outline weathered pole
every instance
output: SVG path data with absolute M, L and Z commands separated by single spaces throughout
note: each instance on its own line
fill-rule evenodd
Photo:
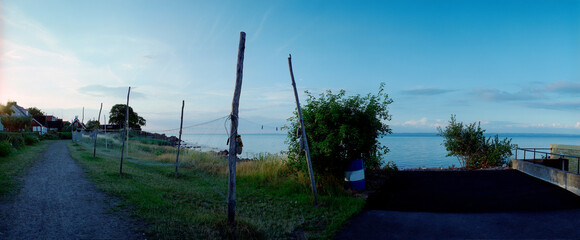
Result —
M 103 115 L 104 126 L 105 140 L 105 145 L 106 149 L 108 149 L 107 132 L 107 128 L 106 115 Z
M 227 222 L 230 227 L 233 227 L 235 223 L 235 216 L 236 200 L 235 196 L 236 186 L 236 176 L 237 146 L 237 139 L 236 141 L 238 123 L 239 101 L 241 93 L 243 70 L 243 65 L 245 46 L 245 32 L 240 32 L 240 36 L 236 74 L 236 83 L 232 105 L 231 122 L 231 126 L 229 140 L 228 165 L 229 165 L 228 197 L 227 202 L 228 205 Z
M 126 115 L 124 131 L 126 135 L 127 137 L 128 135 L 128 127 L 129 109 L 129 99 L 131 86 L 128 89 L 127 99 L 126 110 Z M 122 170 L 123 166 L 123 162 L 125 146 L 125 137 L 123 137 L 122 148 L 121 158 L 120 165 L 120 175 L 124 174 L 123 173 Z
M 310 177 L 311 183 L 312 192 L 314 197 L 315 205 L 318 205 L 318 199 L 315 180 L 314 177 L 311 159 L 309 149 L 305 128 L 300 106 L 299 99 L 295 82 L 293 72 L 291 59 L 291 55 L 289 55 L 288 60 L 289 67 L 291 79 L 297 106 L 297 111 L 298 111 L 302 134 L 301 137 L 303 141 L 307 159 L 307 163 Z
M 175 166 L 175 173 L 177 177 L 178 171 L 178 163 L 180 151 L 181 141 L 182 132 L 183 120 L 184 105 L 185 103 L 183 99 L 182 101 L 181 118 L 179 134 L 178 143 L 177 154 Z
M 98 126 L 95 130 L 94 148 L 93 157 L 94 158 L 96 157 L 96 153 L 97 139 L 99 129 L 100 125 L 100 117 L 102 109 L 103 104 L 101 102 L 101 104 L 100 108 L 97 122 L 99 126 L 99 128 Z

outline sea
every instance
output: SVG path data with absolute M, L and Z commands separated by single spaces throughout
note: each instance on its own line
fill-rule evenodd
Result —
M 443 144 L 443 137 L 439 136 L 435 133 L 393 133 L 385 136 L 379 139 L 381 144 L 388 147 L 390 151 L 382 157 L 385 164 L 388 161 L 393 162 L 400 169 L 423 168 L 446 168 L 460 165 L 456 157 L 447 157 L 447 152 Z M 241 157 L 246 158 L 250 158 L 255 157 L 261 154 L 272 153 L 279 153 L 283 154 L 287 151 L 286 134 L 264 134 L 258 133 L 256 134 L 243 134 L 242 139 L 244 147 Z M 549 148 L 551 144 L 580 145 L 580 135 L 556 134 L 514 133 L 499 133 L 498 136 L 502 139 L 507 137 L 512 139 L 512 144 L 516 144 L 521 148 Z M 218 151 L 228 149 L 227 140 L 229 135 L 225 134 L 185 134 L 181 137 L 187 144 L 201 151 Z M 486 134 L 486 136 L 494 136 L 497 134 Z M 517 154 L 523 154 L 520 150 Z

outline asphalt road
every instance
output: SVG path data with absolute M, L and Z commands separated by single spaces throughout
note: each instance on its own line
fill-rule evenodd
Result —
M 381 189 L 368 198 L 366 209 L 350 220 L 347 226 L 334 237 L 338 239 L 580 239 L 580 197 L 556 186 L 514 170 L 485 170 L 481 171 L 404 171 L 383 185 Z
M 24 184 L 18 195 L 12 201 L 0 202 L 0 239 L 139 239 L 144 238 L 143 234 L 138 232 L 140 223 L 128 217 L 127 214 L 117 208 L 117 201 L 106 194 L 96 189 L 92 183 L 87 180 L 81 166 L 70 157 L 65 141 L 59 141 L 52 144 L 43 155 L 43 159 L 30 169 L 29 173 L 24 178 Z

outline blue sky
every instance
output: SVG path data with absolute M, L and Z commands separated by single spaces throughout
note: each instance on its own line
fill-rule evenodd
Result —
M 146 131 L 178 128 L 182 100 L 186 101 L 185 126 L 226 116 L 231 110 L 239 32 L 244 30 L 247 35 L 240 117 L 268 126 L 282 126 L 295 108 L 287 63 L 288 54 L 292 54 L 295 75 L 300 92 L 344 89 L 350 94 L 376 93 L 381 82 L 385 82 L 387 92 L 395 101 L 390 107 L 393 132 L 434 132 L 436 127 L 445 125 L 451 114 L 456 114 L 458 120 L 466 122 L 480 121 L 489 132 L 580 133 L 580 1 L 367 1 L 181 1 L 57 1 L 0 0 L 0 102 L 15 100 L 23 107 L 37 107 L 48 113 L 69 120 L 85 111 L 85 119 L 96 118 L 101 101 L 106 116 L 112 105 L 125 102 L 127 86 L 132 86 L 131 107 L 147 120 Z

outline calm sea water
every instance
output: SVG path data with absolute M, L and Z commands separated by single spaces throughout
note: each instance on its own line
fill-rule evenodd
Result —
M 380 139 L 380 143 L 390 148 L 390 152 L 384 156 L 384 161 L 393 161 L 400 169 L 426 167 L 428 168 L 449 167 L 453 165 L 458 166 L 458 160 L 454 157 L 446 157 L 447 152 L 442 145 L 443 138 L 433 133 L 400 133 L 389 135 Z M 285 144 L 286 134 L 243 134 L 242 138 L 244 146 L 242 157 L 252 157 L 260 153 L 279 153 L 287 150 L 287 145 Z M 512 143 L 522 147 L 547 148 L 552 144 L 580 145 L 580 135 L 538 134 L 519 134 L 498 134 L 500 138 L 508 137 L 512 139 Z M 189 144 L 195 146 L 200 146 L 202 151 L 217 150 L 224 150 L 228 148 L 227 141 L 228 136 L 225 134 L 185 134 L 181 137 Z

